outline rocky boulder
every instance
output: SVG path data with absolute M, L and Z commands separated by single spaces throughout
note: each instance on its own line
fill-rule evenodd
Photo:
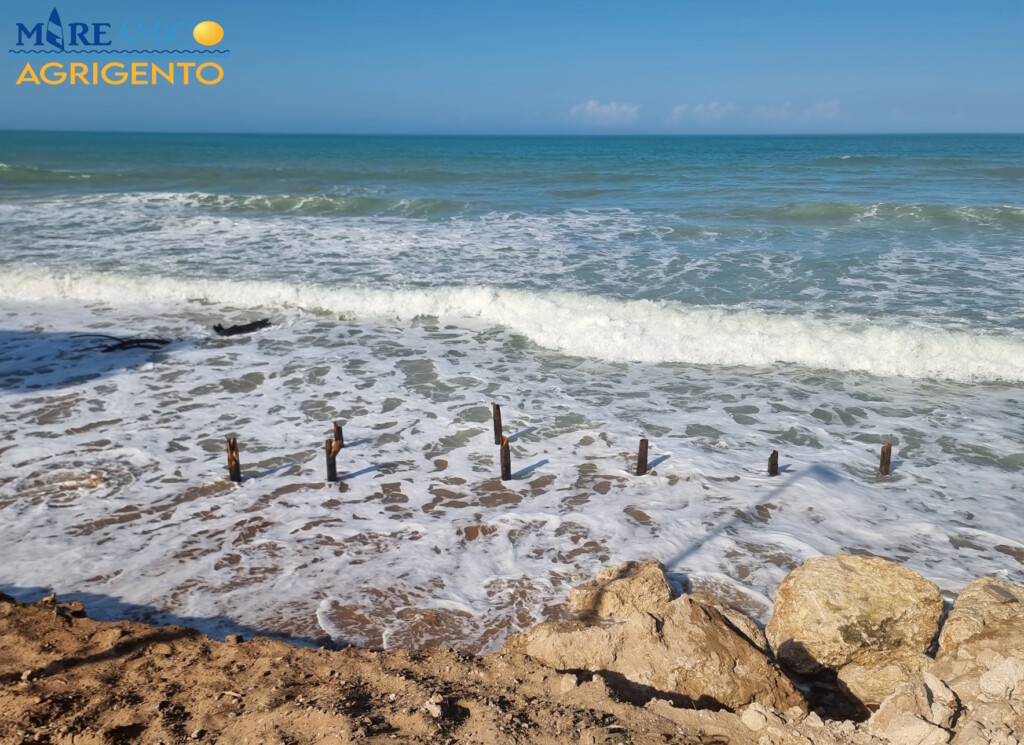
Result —
M 636 612 L 659 614 L 663 612 L 668 603 L 672 600 L 672 591 L 661 564 L 653 559 L 640 562 L 628 562 L 601 570 L 596 579 L 570 590 L 568 606 L 584 616 L 595 615 L 606 618 L 625 618 Z M 702 604 L 716 608 L 738 632 L 766 654 L 772 655 L 763 631 L 754 621 L 743 613 L 725 605 L 712 596 L 702 593 L 694 593 L 690 596 Z
M 909 742 L 915 745 L 926 743 L 947 743 L 951 736 L 950 730 L 959 713 L 959 703 L 952 691 L 940 680 L 927 673 L 916 683 L 900 682 L 893 693 L 886 697 L 867 723 L 866 729 L 874 735 L 892 742 Z
M 953 654 L 961 643 L 983 631 L 987 625 L 1010 619 L 1020 619 L 1024 624 L 1024 587 L 989 577 L 982 577 L 970 583 L 962 589 L 944 623 L 939 638 L 940 654 Z
M 827 670 L 836 671 L 843 681 L 843 668 L 848 666 L 846 684 L 865 705 L 876 706 L 902 682 L 918 677 L 927 663 L 924 658 L 938 630 L 943 603 L 938 587 L 913 571 L 881 558 L 847 555 L 812 558 L 788 575 L 775 593 L 774 613 L 766 629 L 767 639 L 782 665 L 797 674 L 812 675 Z
M 717 611 L 723 615 L 734 631 L 744 637 L 760 651 L 769 657 L 773 655 L 764 633 L 757 623 L 740 611 L 725 605 L 709 595 L 702 593 L 695 593 L 690 595 L 694 600 L 708 606 L 714 607 Z
M 956 745 L 988 745 L 992 743 L 1018 743 L 1024 740 L 1024 683 L 1024 587 L 988 578 L 982 578 L 966 586 L 958 597 L 944 627 L 932 673 L 947 683 L 965 710 L 957 725 L 958 734 L 953 741 Z
M 659 613 L 633 613 L 622 621 L 544 623 L 508 640 L 504 651 L 523 653 L 548 666 L 562 671 L 588 671 L 602 674 L 606 682 L 621 694 L 636 699 L 666 698 L 686 707 L 740 709 L 754 702 L 782 712 L 796 706 L 806 710 L 806 703 L 775 663 L 743 635 L 716 605 L 693 596 L 683 596 L 663 606 Z
M 924 654 L 902 654 L 867 663 L 853 662 L 839 667 L 836 672 L 838 681 L 844 686 L 848 694 L 867 707 L 873 708 L 877 706 L 902 684 L 919 682 L 932 664 L 932 660 Z
M 575 588 L 570 593 L 568 603 L 571 608 L 582 613 L 593 613 L 603 617 L 624 617 L 637 612 L 658 613 L 672 600 L 672 592 L 659 562 L 651 559 L 641 562 L 628 562 L 602 570 L 595 580 Z

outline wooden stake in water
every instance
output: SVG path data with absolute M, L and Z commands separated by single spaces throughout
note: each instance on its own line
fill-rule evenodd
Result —
M 500 444 L 500 458 L 501 480 L 511 480 L 512 476 L 511 470 L 510 447 L 507 437 L 502 437 Z
M 328 438 L 325 444 L 326 462 L 327 482 L 337 482 L 337 477 L 336 457 L 342 446 L 342 442 Z
M 887 443 L 882 446 L 879 469 L 879 474 L 882 476 L 888 476 L 890 473 L 890 466 L 891 454 L 893 443 Z
M 772 477 L 777 476 L 779 472 L 778 459 L 779 454 L 777 450 L 773 450 L 768 461 L 768 475 Z
M 500 405 L 492 402 L 492 412 L 494 436 L 494 441 L 496 445 L 502 445 L 502 422 Z
M 637 476 L 641 476 L 647 474 L 648 464 L 648 439 L 643 437 L 640 441 L 637 461 L 636 474 Z
M 341 423 L 335 421 L 333 424 L 334 441 L 339 449 L 344 447 L 344 440 Z
M 227 456 L 229 477 L 232 482 L 241 483 L 242 479 L 240 468 L 240 462 L 237 438 L 230 436 L 227 440 Z

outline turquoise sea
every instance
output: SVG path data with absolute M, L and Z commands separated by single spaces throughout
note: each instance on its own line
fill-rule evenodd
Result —
M 612 562 L 653 556 L 666 564 L 679 585 L 705 589 L 766 620 L 774 588 L 790 568 L 821 552 L 867 552 L 906 562 L 952 593 L 983 572 L 1024 580 L 1024 136 L 614 137 L 420 137 L 4 133 L 0 135 L 0 430 L 0 515 L 4 523 L 0 589 L 25 598 L 46 590 L 92 598 L 111 615 L 183 619 L 219 634 L 243 627 L 299 638 L 331 637 L 361 644 L 454 644 L 487 650 L 533 619 L 556 616 L 570 586 Z M 500 482 L 490 422 L 490 403 L 501 403 L 513 453 L 514 480 Z M 323 483 L 323 443 L 336 419 L 346 427 L 341 486 Z M 90 334 L 162 336 L 169 347 L 104 353 Z M 236 488 L 224 480 L 223 437 L 238 435 L 246 481 Z M 220 339 L 209 329 L 266 317 L 276 325 L 251 336 Z M 639 479 L 631 473 L 639 437 L 650 439 L 653 472 Z M 878 450 L 895 442 L 892 476 L 877 476 Z M 771 450 L 780 450 L 781 475 L 769 479 L 764 467 Z

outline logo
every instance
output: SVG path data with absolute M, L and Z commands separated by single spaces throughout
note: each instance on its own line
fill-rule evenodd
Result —
M 124 22 L 118 25 L 108 21 L 74 21 L 65 23 L 55 6 L 45 22 L 15 23 L 14 43 L 7 53 L 12 58 L 28 58 L 16 80 L 16 85 L 56 86 L 65 85 L 191 85 L 197 83 L 206 86 L 218 85 L 224 79 L 224 67 L 219 63 L 229 55 L 229 50 L 218 47 L 225 37 L 224 28 L 214 20 L 203 20 L 197 23 L 175 22 L 159 22 L 150 25 Z
M 48 42 L 57 47 L 64 52 L 63 30 L 59 15 L 55 7 L 51 13 L 48 23 L 46 37 Z M 102 27 L 102 23 L 97 25 Z

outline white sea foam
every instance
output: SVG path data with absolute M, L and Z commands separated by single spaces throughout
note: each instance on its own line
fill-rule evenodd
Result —
M 844 372 L 859 371 L 875 375 L 962 381 L 1024 381 L 1024 335 L 989 335 L 910 324 L 896 325 L 845 317 L 824 320 L 785 314 L 688 306 L 673 302 L 627 301 L 575 294 L 464 287 L 397 290 L 296 285 L 279 282 L 191 280 L 98 273 L 63 273 L 45 269 L 9 267 L 0 279 L 0 291 L 8 298 L 26 300 L 68 299 L 93 303 L 179 303 L 195 300 L 247 308 L 292 309 L 337 313 L 356 319 L 470 318 L 511 330 L 548 349 L 573 355 L 610 361 L 758 367 L 781 363 Z
M 245 321 L 257 313 L 185 298 L 196 289 L 157 292 L 144 283 L 94 286 L 87 300 L 4 300 L 0 305 L 0 383 L 5 403 L 0 438 L 15 444 L 0 457 L 0 519 L 17 541 L 5 545 L 0 588 L 26 599 L 49 591 L 89 600 L 95 614 L 194 623 L 216 635 L 238 630 L 312 638 L 324 630 L 337 640 L 368 644 L 458 644 L 493 650 L 508 632 L 551 614 L 573 583 L 589 578 L 604 564 L 652 556 L 663 561 L 678 581 L 719 594 L 766 621 L 773 591 L 788 569 L 811 555 L 863 550 L 907 562 L 951 591 L 983 572 L 1024 580 L 1024 545 L 1020 544 L 1019 482 L 1024 463 L 1015 429 L 1021 413 L 1020 386 L 974 386 L 838 373 L 614 363 L 576 358 L 526 345 L 516 335 L 474 318 L 393 320 L 438 311 L 440 300 L 395 312 L 395 297 L 372 308 L 389 320 L 338 320 L 278 307 L 273 328 L 249 337 L 212 339 L 204 326 Z M 164 352 L 100 353 L 101 340 L 81 333 L 161 335 L 181 340 Z M 513 454 L 514 481 L 499 483 L 489 421 L 491 400 L 502 402 Z M 333 420 L 343 421 L 348 445 L 339 456 L 340 488 L 323 484 L 323 443 Z M 246 482 L 234 488 L 224 480 L 223 436 L 239 435 Z M 639 435 L 651 438 L 653 475 L 632 477 L 631 460 Z M 896 441 L 895 474 L 882 482 L 874 475 L 878 445 Z M 776 480 L 763 475 L 770 450 L 780 449 L 784 473 Z M 65 277 L 66 294 L 88 294 Z M 3 290 L 31 286 L 6 278 Z

